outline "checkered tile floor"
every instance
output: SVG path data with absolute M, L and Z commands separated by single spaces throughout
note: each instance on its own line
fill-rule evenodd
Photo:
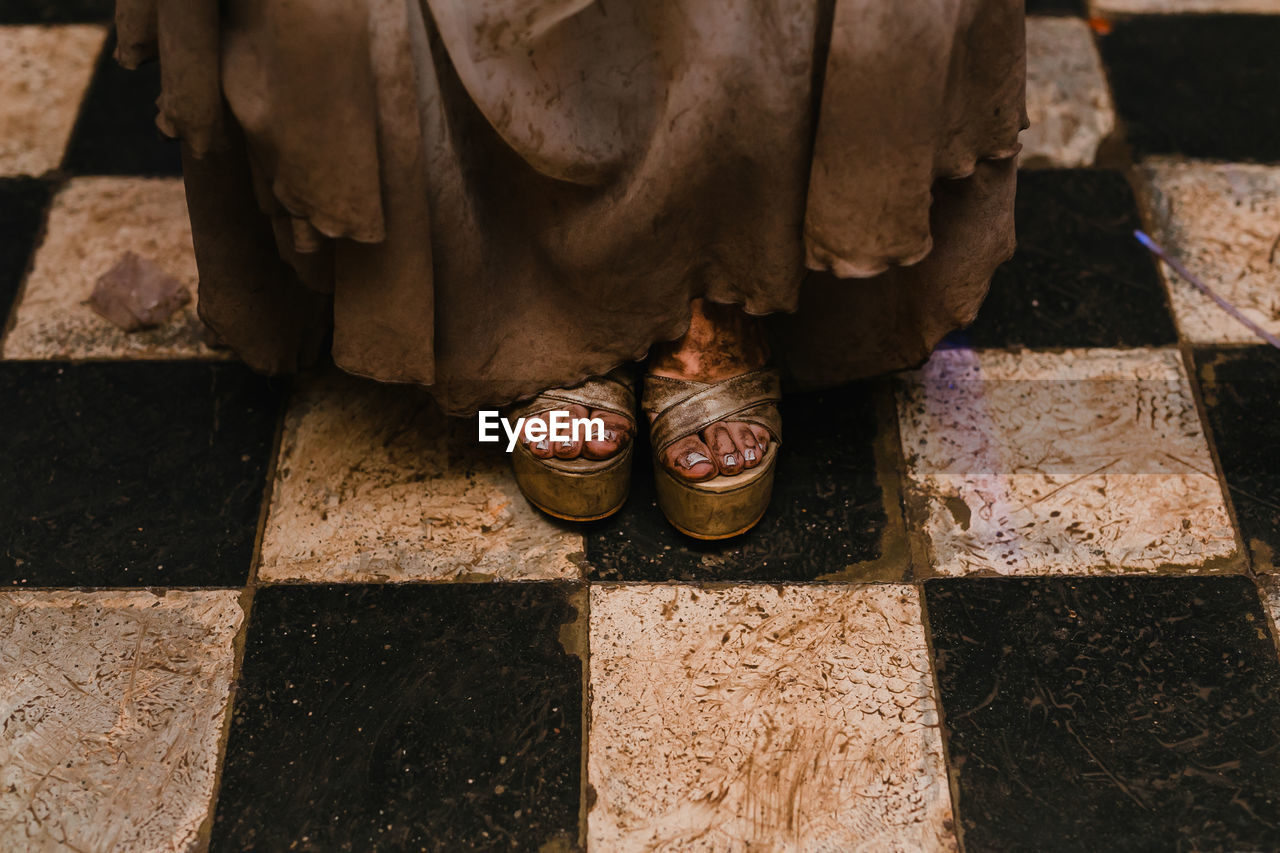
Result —
M 1029 130 L 1019 190 L 1019 254 L 999 272 L 980 318 L 917 372 L 785 401 L 790 439 L 772 512 L 754 533 L 727 545 L 690 545 L 661 521 L 643 465 L 624 513 L 581 530 L 552 523 L 521 501 L 500 454 L 474 442 L 474 424 L 443 420 L 420 394 L 319 370 L 292 381 L 260 378 L 205 342 L 191 310 L 150 332 L 125 336 L 84 306 L 94 279 L 130 249 L 193 286 L 196 278 L 175 149 L 153 129 L 156 68 L 127 74 L 110 61 L 109 1 L 0 0 L 0 298 L 9 311 L 0 360 L 0 530 L 0 850 L 40 850 L 1008 850 L 1280 850 L 1280 669 L 1274 620 L 1280 607 L 1280 357 L 1149 258 L 1129 234 L 1142 226 L 1262 326 L 1280 333 L 1280 0 L 1109 0 L 1030 3 Z

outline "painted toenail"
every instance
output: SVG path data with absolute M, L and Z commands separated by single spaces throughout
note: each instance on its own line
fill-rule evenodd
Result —
M 736 459 L 734 455 L 731 454 L 724 457 L 724 464 L 727 466 L 733 466 L 737 464 Z
M 691 468 L 695 465 L 702 462 L 710 462 L 709 458 L 699 452 L 693 452 L 684 457 L 681 463 L 685 468 Z
M 755 450 L 751 448 L 744 449 L 744 459 L 748 462 L 752 462 L 756 460 L 756 455 Z

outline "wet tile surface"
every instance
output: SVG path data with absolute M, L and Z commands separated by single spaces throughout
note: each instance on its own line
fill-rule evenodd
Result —
M 1142 227 L 1135 198 L 1123 174 L 1114 171 L 1074 169 L 1021 172 L 1015 209 L 1019 244 L 1013 258 L 998 269 L 975 323 L 952 339 L 979 347 L 1028 347 L 1032 348 L 1160 346 L 1175 344 L 1178 338 L 1153 258 L 1132 236 L 1133 229 Z
M 525 501 L 511 475 L 508 458 L 497 445 L 479 445 L 475 421 L 445 418 L 426 396 L 401 386 L 385 386 L 330 371 L 301 378 L 289 405 L 259 573 L 262 580 L 352 581 L 577 578 L 583 545 L 580 531 L 544 517 Z
M 61 162 L 97 57 L 106 36 L 105 28 L 91 25 L 0 27 L 0 176 L 19 175 L 38 176 L 57 168 Z
M 0 468 L 0 528 L 5 531 L 5 549 L 0 564 L 0 585 L 28 586 L 243 585 L 247 579 L 279 398 L 268 382 L 238 365 L 90 363 L 78 364 L 0 362 L 0 432 L 6 464 Z
M 3 343 L 3 358 L 15 359 L 128 358 L 230 358 L 229 350 L 212 350 L 204 343 L 205 329 L 196 314 L 197 271 L 182 179 L 88 177 L 73 179 L 55 196 L 45 232 L 14 317 L 14 322 Z M 96 313 L 87 303 L 97 280 L 130 251 L 177 279 L 192 299 L 156 328 L 125 332 Z
M 909 498 L 929 540 L 933 569 L 942 574 L 986 573 L 1019 574 L 1149 571 L 1178 567 L 1184 572 L 1227 567 L 1236 553 L 1234 535 L 1179 353 L 1175 350 L 1071 350 L 1059 353 L 1002 353 L 955 349 L 937 351 L 927 366 L 904 383 L 899 400 L 903 449 L 908 458 Z
M 1280 353 L 1268 346 L 1245 348 L 1199 349 L 1195 356 L 1206 407 L 1208 420 L 1243 540 L 1250 552 L 1255 571 L 1276 572 L 1280 564 L 1280 452 Z
M 1158 158 L 1137 168 L 1151 236 L 1211 289 L 1271 333 L 1280 335 L 1280 255 L 1276 246 L 1280 238 L 1280 167 L 1242 164 L 1187 163 Z M 1199 343 L 1257 343 L 1260 338 L 1165 265 L 1160 268 L 1168 288 L 1179 327 L 1186 338 Z
M 784 437 L 771 507 L 759 525 L 745 535 L 726 543 L 701 543 L 679 534 L 666 520 L 657 505 L 648 445 L 637 446 L 630 499 L 621 511 L 612 518 L 585 526 L 586 553 L 593 580 L 812 580 L 881 558 L 894 562 L 884 543 L 898 532 L 886 512 L 886 495 L 878 479 L 876 453 L 876 395 L 884 391 L 867 383 L 820 395 L 787 395 L 782 406 Z M 874 569 L 901 578 L 906 564 Z M 896 493 L 887 500 L 897 503 Z
M 950 804 L 930 672 L 916 589 L 900 585 L 696 588 L 685 586 L 593 586 L 591 593 L 591 683 L 593 695 L 589 771 L 595 801 L 588 817 L 589 842 L 593 850 L 955 850 Z
M 0 312 L 7 316 L 27 268 L 44 220 L 44 215 L 51 193 L 51 186 L 47 182 L 29 178 L 0 179 Z
M 957 811 L 967 850 L 1259 850 L 1280 847 L 1280 667 L 1256 591 L 1248 577 L 1225 578 L 1070 578 L 1005 580 L 929 581 L 925 586 L 951 763 L 958 790 Z
M 1170 16 L 1145 16 L 1116 21 L 1110 34 L 1099 40 L 1118 110 L 1125 127 L 1127 139 L 1138 154 L 1176 154 L 1205 159 L 1280 161 L 1280 100 L 1275 95 L 1275 81 L 1280 78 L 1280 16 L 1212 15 Z
M 159 63 L 149 62 L 132 71 L 120 67 L 113 58 L 115 35 L 109 38 L 97 65 L 68 149 L 65 166 L 73 173 L 92 175 L 181 175 L 179 144 L 163 135 L 155 125 L 160 84 Z
M 1094 163 L 1099 147 L 1115 130 L 1115 116 L 1105 76 L 1089 25 L 1081 18 L 1030 16 L 1026 21 L 1027 60 L 1026 108 L 1031 125 L 1018 137 L 1023 146 L 1019 162 L 1021 168 L 1089 166 Z
M 0 848 L 10 851 L 51 850 L 144 850 L 177 853 L 195 848 L 197 831 L 209 812 L 219 757 L 218 748 L 232 675 L 234 638 L 243 618 L 235 591 L 169 591 L 161 596 L 147 592 L 0 592 L 0 767 L 4 767 L 0 796 Z
M 582 680 L 581 662 L 560 644 L 561 625 L 576 618 L 565 584 L 273 587 L 258 592 L 252 607 L 251 624 L 213 832 L 212 850 L 460 850 L 533 849 L 558 841 L 565 850 L 578 839 Z

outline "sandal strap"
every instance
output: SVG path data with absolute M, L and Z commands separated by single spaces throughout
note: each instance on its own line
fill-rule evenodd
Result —
M 651 444 L 658 453 L 684 437 L 700 432 L 710 425 L 723 420 L 741 421 L 758 425 L 768 430 L 776 442 L 781 442 L 781 421 L 777 406 L 781 398 L 780 374 L 776 369 L 760 369 L 714 383 L 706 383 L 649 375 L 645 377 L 643 406 L 646 413 L 656 414 L 650 426 Z
M 570 405 L 579 405 L 591 410 L 603 410 L 623 416 L 634 422 L 636 403 L 634 385 L 629 373 L 622 368 L 618 368 L 608 374 L 591 378 L 570 388 L 556 388 L 545 390 L 527 402 L 513 407 L 509 411 L 509 417 L 531 417 L 549 411 L 566 408 Z

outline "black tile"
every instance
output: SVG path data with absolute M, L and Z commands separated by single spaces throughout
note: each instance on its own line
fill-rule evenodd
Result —
M 130 175 L 181 175 L 179 144 L 161 134 L 155 123 L 160 85 L 159 65 L 155 62 L 146 63 L 136 70 L 127 70 L 118 65 L 113 57 L 116 41 L 113 33 L 100 57 L 69 144 L 64 164 L 66 169 L 77 174 Z
M 0 316 L 7 316 L 28 266 L 35 242 L 43 224 L 44 215 L 52 193 L 51 187 L 47 182 L 30 178 L 0 178 Z
M 1167 15 L 1137 17 L 1116 21 L 1110 34 L 1099 40 L 1118 111 L 1123 120 L 1128 140 L 1138 154 L 1179 154 L 1191 157 L 1243 160 L 1280 161 L 1280 101 L 1276 91 L 1280 73 L 1280 17 L 1237 15 Z
M 7 586 L 242 585 L 247 579 L 279 401 L 278 386 L 236 364 L 142 362 L 69 364 L 40 362 L 0 362 L 0 424 L 4 464 L 0 469 L 0 529 L 4 538 L 0 583 Z
M 593 579 L 614 581 L 715 580 L 810 580 L 881 556 L 881 542 L 887 523 L 883 494 L 877 478 L 875 443 L 877 439 L 876 396 L 884 387 L 863 383 L 820 394 L 787 395 L 782 406 L 784 436 L 772 502 L 761 524 L 742 536 L 720 542 L 698 542 L 674 530 L 657 507 L 649 445 L 637 445 L 631 494 L 624 508 L 611 518 L 584 526 L 585 548 Z
M 1085 0 L 1026 0 L 1025 8 L 1028 15 L 1075 16 L 1083 17 L 1087 14 Z
M 1041 850 L 1280 850 L 1280 664 L 1256 590 L 1248 577 L 1223 576 L 1199 578 L 938 579 L 925 585 L 959 818 L 967 851 Z
M 1029 170 L 1019 173 L 1016 212 L 1018 246 L 1014 257 L 996 271 L 987 297 L 974 324 L 951 340 L 981 347 L 1023 346 L 1032 348 L 1156 346 L 1176 343 L 1176 330 L 1154 262 L 1133 237 L 1133 230 L 1141 227 L 1133 192 L 1122 174 L 1111 170 Z
M 113 0 L 0 0 L 0 25 L 21 24 L 96 22 L 107 22 L 112 19 L 114 4 Z
M 1273 571 L 1280 562 L 1280 450 L 1280 351 L 1267 346 L 1199 350 L 1194 355 L 1203 392 L 1211 434 L 1217 450 L 1243 539 L 1252 555 L 1255 569 Z
M 212 850 L 535 850 L 548 842 L 577 843 L 580 794 L 582 663 L 560 643 L 562 625 L 576 619 L 567 584 L 496 584 L 267 587 L 256 594 L 213 831 Z

